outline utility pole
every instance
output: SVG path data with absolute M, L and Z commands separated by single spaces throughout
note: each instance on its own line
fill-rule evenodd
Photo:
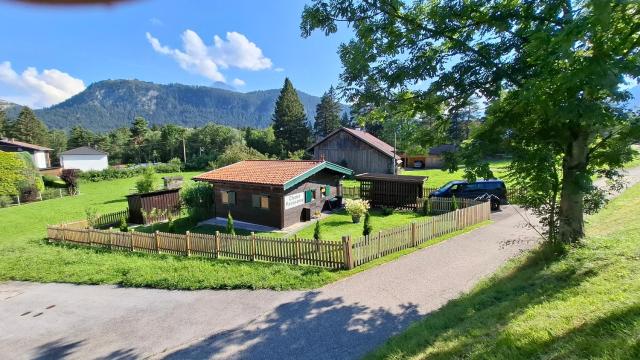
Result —
M 183 162 L 185 165 L 187 161 L 186 154 L 186 146 L 185 139 L 183 136 L 182 140 L 183 150 Z
M 396 155 L 397 137 L 397 131 L 394 131 L 394 139 L 393 158 L 393 174 L 396 175 L 397 175 L 397 168 Z

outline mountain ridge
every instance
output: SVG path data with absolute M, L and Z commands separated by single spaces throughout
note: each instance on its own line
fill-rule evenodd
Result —
M 136 116 L 141 116 L 148 120 L 150 124 L 160 125 L 171 123 L 188 127 L 198 127 L 210 122 L 239 128 L 244 127 L 264 128 L 271 124 L 271 118 L 280 89 L 258 90 L 244 93 L 210 86 L 188 85 L 174 83 L 170 84 L 160 84 L 138 80 L 129 80 L 118 79 L 99 81 L 91 84 L 83 91 L 60 103 L 47 108 L 33 110 L 36 114 L 49 128 L 68 129 L 78 124 L 94 131 L 107 131 L 122 127 L 128 127 Z M 311 124 L 315 115 L 315 108 L 321 98 L 298 90 L 298 94 L 307 114 L 308 120 Z M 16 109 L 12 108 L 8 116 L 17 115 Z M 349 109 L 343 104 L 343 112 Z

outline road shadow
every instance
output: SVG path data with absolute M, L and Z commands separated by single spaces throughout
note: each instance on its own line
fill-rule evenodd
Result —
M 72 356 L 75 357 L 74 352 L 79 349 L 85 342 L 85 340 L 74 341 L 62 339 L 60 339 L 41 345 L 36 348 L 36 354 L 31 358 L 38 360 L 51 360 L 64 359 Z M 91 358 L 98 360 L 132 360 L 139 359 L 140 357 L 133 348 L 116 350 L 104 356 L 97 357 L 92 355 Z
M 412 304 L 404 304 L 397 313 L 380 308 L 373 309 L 359 304 L 347 304 L 340 298 L 323 298 L 319 292 L 309 292 L 294 301 L 280 305 L 271 313 L 249 323 L 208 337 L 189 346 L 166 355 L 164 359 L 206 358 L 241 359 L 337 359 L 356 358 L 421 317 L 416 305 Z

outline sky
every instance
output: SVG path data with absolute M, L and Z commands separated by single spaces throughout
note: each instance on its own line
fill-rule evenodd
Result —
M 337 52 L 339 44 L 352 38 L 348 27 L 329 37 L 318 31 L 305 40 L 299 35 L 300 16 L 306 0 L 259 0 L 207 1 L 135 0 L 113 5 L 58 7 L 27 5 L 10 1 L 0 1 L 0 68 L 0 99 L 38 108 L 59 103 L 79 92 L 92 83 L 107 79 L 136 79 L 164 84 L 171 83 L 206 85 L 222 82 L 242 92 L 282 87 L 284 77 L 289 77 L 297 89 L 319 96 L 332 85 L 338 85 L 341 66 Z

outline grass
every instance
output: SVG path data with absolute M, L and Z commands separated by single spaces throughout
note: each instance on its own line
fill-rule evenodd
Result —
M 640 216 L 640 185 L 636 185 L 612 202 L 601 212 L 588 219 L 587 236 L 583 246 L 568 249 L 562 256 L 554 254 L 554 247 L 547 246 L 511 261 L 493 276 L 477 285 L 470 293 L 450 302 L 367 356 L 368 359 L 440 359 L 463 358 L 486 359 L 640 359 Z
M 90 206 L 97 208 L 100 214 L 123 209 L 128 205 L 124 196 L 133 190 L 136 178 L 81 184 L 81 195 L 1 209 L 2 229 L 0 236 L 0 281 L 14 280 L 48 282 L 61 282 L 81 284 L 114 284 L 133 287 L 150 287 L 172 289 L 231 289 L 235 288 L 304 289 L 315 288 L 391 260 L 415 250 L 411 249 L 391 255 L 350 271 L 335 271 L 314 267 L 269 263 L 180 257 L 123 252 L 112 252 L 100 249 L 69 245 L 49 245 L 44 238 L 46 225 L 78 220 L 85 218 L 84 209 Z M 397 213 L 383 218 L 375 215 L 373 224 L 376 229 L 392 226 L 392 222 L 409 221 L 414 214 Z M 323 229 L 327 238 L 331 235 L 330 228 L 341 233 L 349 228 L 356 234 L 360 233 L 362 224 L 344 224 L 344 228 L 327 225 Z M 194 226 L 184 219 L 177 219 L 176 232 L 185 231 Z M 191 231 L 214 232 L 217 228 L 209 226 L 200 226 Z M 450 234 L 422 245 L 428 246 L 455 235 Z M 345 214 L 335 214 L 322 221 L 345 218 Z M 153 230 L 166 231 L 167 224 L 159 224 Z M 186 179 L 197 173 L 181 173 Z M 312 227 L 301 232 L 312 231 Z
M 361 218 L 360 223 L 354 224 L 350 215 L 343 210 L 337 212 L 328 216 L 320 221 L 321 227 L 321 238 L 324 240 L 335 240 L 340 241 L 342 237 L 348 235 L 353 238 L 360 237 L 363 231 L 364 217 Z M 405 211 L 401 212 L 397 211 L 389 215 L 383 215 L 381 211 L 376 210 L 372 210 L 370 218 L 372 227 L 374 232 L 399 226 L 404 225 L 416 220 L 425 219 L 425 216 L 418 213 Z M 300 237 L 309 239 L 313 237 L 315 221 L 312 224 L 295 233 Z

